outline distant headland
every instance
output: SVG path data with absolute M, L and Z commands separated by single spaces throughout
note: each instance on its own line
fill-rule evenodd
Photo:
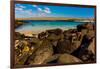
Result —
M 55 20 L 59 21 L 57 20 L 69 21 L 82 22 L 94 22 L 95 21 L 94 18 L 71 18 L 59 17 L 33 17 L 31 18 L 15 18 L 15 20 L 52 20 L 55 21 L 53 20 L 57 21 Z

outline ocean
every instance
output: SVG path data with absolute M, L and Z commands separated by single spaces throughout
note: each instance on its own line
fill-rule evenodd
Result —
M 75 22 L 61 21 L 32 21 L 28 20 L 30 21 L 25 21 L 25 23 L 14 30 L 17 32 L 28 31 L 34 31 L 32 32 L 36 31 L 34 32 L 38 31 L 36 32 L 40 31 L 44 31 L 50 29 L 54 29 L 59 28 L 64 30 L 76 28 L 78 26 L 76 25 L 83 24 L 82 22 Z

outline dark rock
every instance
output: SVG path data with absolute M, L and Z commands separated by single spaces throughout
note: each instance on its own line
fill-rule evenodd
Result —
M 15 37 L 16 41 L 17 39 L 21 40 L 19 39 L 24 39 L 25 35 L 18 32 L 15 32 Z
M 58 41 L 57 47 L 56 48 L 58 53 L 71 53 L 72 49 L 71 51 L 71 42 L 68 40 L 64 40 L 62 41 Z
M 45 62 L 46 63 L 50 63 L 48 64 L 53 63 L 57 63 L 57 61 L 59 57 L 61 54 L 54 54 L 54 55 L 48 58 Z
M 47 30 L 46 32 L 49 34 L 53 34 L 52 33 L 56 35 L 59 35 L 63 33 L 63 31 L 62 30 L 58 28 L 58 29 Z
M 27 41 L 33 44 L 39 44 L 40 42 L 41 41 L 37 38 L 35 37 L 31 38 Z
M 15 28 L 17 28 L 24 24 L 24 22 L 16 20 L 15 23 Z
M 86 23 L 85 25 L 86 29 L 93 30 L 93 24 L 91 23 Z
M 82 25 L 78 25 L 77 27 L 77 31 L 80 32 L 81 32 L 82 29 L 84 29 L 86 28 Z
M 57 40 L 52 40 L 50 41 L 52 45 L 56 47 L 58 42 Z
M 41 40 L 46 38 L 47 36 L 46 32 L 40 32 L 42 33 L 38 34 L 38 38 L 41 39 Z
M 43 41 L 41 45 L 37 50 L 35 53 L 35 55 L 33 59 L 30 63 L 30 65 L 39 64 L 43 64 L 47 58 L 48 59 L 51 55 L 52 57 L 53 52 L 53 49 L 51 43 L 47 40 L 43 40 Z
M 47 39 L 49 40 L 53 40 L 54 41 L 55 40 L 57 40 L 55 41 L 60 40 L 64 38 L 63 31 L 60 29 L 51 29 L 53 30 L 49 30 L 45 31 L 48 33 Z
M 88 30 L 86 35 L 88 39 L 90 39 L 95 37 L 95 31 L 92 30 Z
M 95 56 L 96 51 L 95 53 L 96 48 L 95 45 L 96 45 L 95 42 L 95 38 L 93 38 L 93 40 L 90 44 L 88 48 L 89 52 L 90 50 Z
M 53 34 L 49 34 L 51 35 L 48 35 L 47 39 L 49 40 L 53 40 L 51 41 L 56 40 L 56 41 L 59 40 L 63 39 L 63 36 L 64 38 L 63 34 L 57 35 Z
M 92 39 L 88 39 L 86 35 L 84 35 L 81 43 L 78 49 L 73 52 L 72 55 L 76 56 L 80 58 L 83 56 L 81 55 L 85 55 L 84 54 L 92 41 Z
M 96 60 L 94 53 L 93 55 L 92 51 L 86 50 L 85 51 L 81 57 L 79 58 L 85 62 L 95 62 L 96 61 L 95 58 Z
M 35 65 L 40 64 L 57 63 L 79 63 L 83 61 L 84 62 L 90 62 L 95 61 L 95 29 L 94 24 L 90 23 L 85 23 L 87 24 L 82 24 L 77 26 L 77 29 L 72 29 L 66 30 L 64 31 L 60 29 L 56 29 L 46 30 L 46 31 L 39 34 L 38 33 L 38 37 L 35 37 L 31 36 L 33 37 L 26 36 L 18 32 L 15 33 L 16 37 L 14 38 L 16 39 L 15 42 L 15 64 L 20 65 Z
M 84 24 L 78 25 L 77 28 L 78 31 L 81 32 L 81 30 L 85 29 L 92 30 L 94 29 L 94 25 L 91 23 L 86 23 Z

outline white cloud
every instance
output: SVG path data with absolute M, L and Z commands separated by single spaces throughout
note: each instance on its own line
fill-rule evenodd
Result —
M 41 8 L 36 5 L 33 5 L 33 7 L 37 8 L 37 10 L 41 13 L 42 11 L 43 15 L 45 13 L 46 14 L 50 14 L 51 12 L 50 8 L 46 7 L 44 7 L 44 9 Z
M 24 8 L 16 7 L 15 10 L 18 11 L 22 11 L 23 9 Z
M 18 12 L 23 14 L 24 13 L 26 15 L 31 15 L 33 13 L 32 10 L 32 9 L 25 10 L 21 7 L 16 7 L 15 9 L 16 13 L 18 10 Z
M 45 13 L 51 13 L 51 11 L 49 10 L 44 10 Z
M 38 11 L 43 11 L 41 7 L 40 9 L 38 6 L 37 10 L 38 8 Z
M 51 13 L 51 12 L 50 8 L 46 7 L 45 8 L 44 12 L 47 13 Z
M 27 7 L 20 5 L 19 7 L 24 9 L 25 8 Z
M 19 6 L 15 6 L 15 10 L 18 11 L 23 11 L 25 9 L 23 8 L 27 8 L 26 7 L 19 4 L 17 5 Z
M 33 7 L 39 7 L 37 5 L 33 5 Z
M 24 18 L 24 16 L 33 17 L 39 17 L 43 16 L 44 17 L 50 14 L 51 13 L 52 13 L 50 8 L 46 7 L 42 8 L 36 5 L 31 5 L 37 9 L 38 13 L 37 13 L 33 11 L 31 10 L 33 9 L 29 9 L 25 10 L 25 8 L 27 7 L 20 5 L 15 7 L 15 12 L 16 10 L 19 14 L 20 12 L 20 16 L 21 14 Z
M 46 7 L 45 6 L 45 10 L 50 10 L 50 8 Z
M 44 13 L 40 13 L 39 16 L 43 16 L 43 17 L 47 15 Z
M 32 9 L 28 9 L 30 10 L 26 10 L 26 13 L 31 14 L 29 15 L 33 14 Z

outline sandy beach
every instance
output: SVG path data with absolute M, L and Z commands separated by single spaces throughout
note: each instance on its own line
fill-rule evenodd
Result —
M 24 34 L 26 36 L 30 36 L 37 35 L 42 32 L 45 32 L 46 30 L 50 30 L 50 28 L 49 29 L 46 28 L 42 29 L 44 28 L 40 29 L 30 30 L 26 31 L 28 30 L 20 31 L 19 32 L 19 33 Z M 66 30 L 68 30 L 68 28 L 64 28 L 66 29 L 63 28 L 63 31 Z M 53 28 L 51 28 L 51 29 L 55 29 Z M 17 32 L 18 32 L 18 31 L 17 30 Z

